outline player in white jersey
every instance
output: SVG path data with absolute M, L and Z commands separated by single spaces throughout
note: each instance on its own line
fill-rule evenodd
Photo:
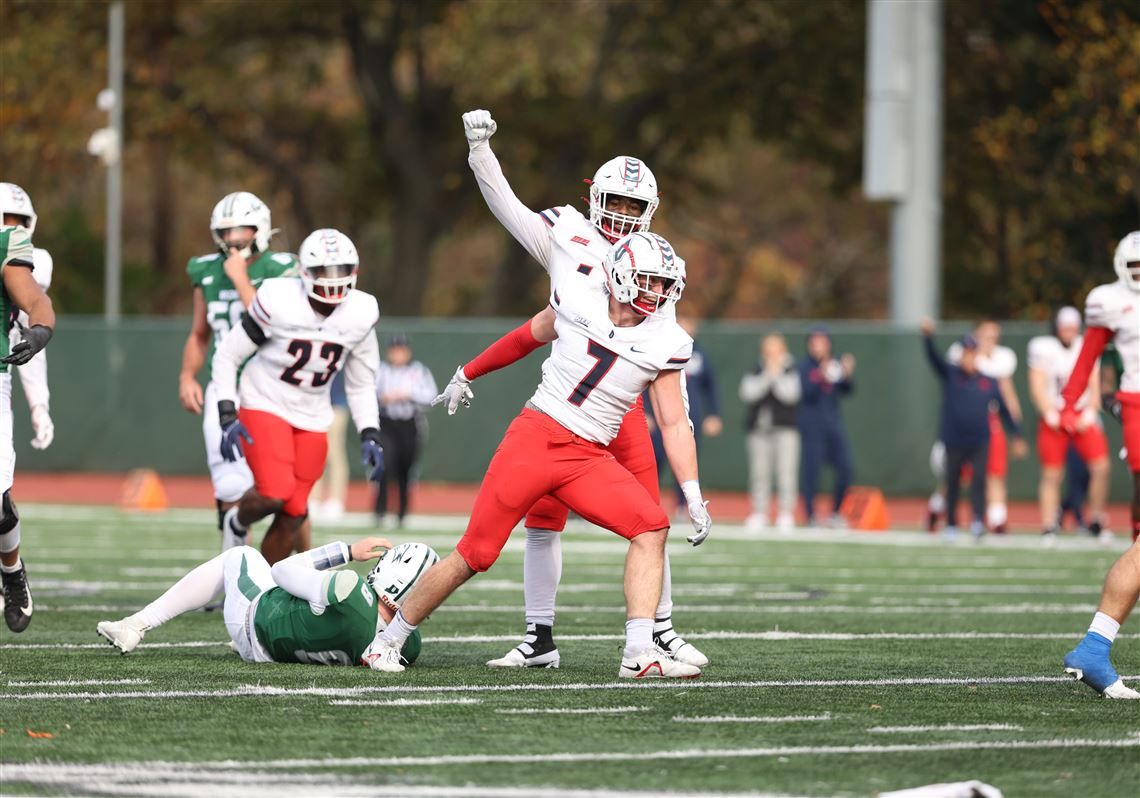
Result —
M 1125 686 L 1110 662 L 1111 647 L 1120 628 L 1134 608 L 1140 595 L 1140 231 L 1133 231 L 1120 241 L 1113 257 L 1118 281 L 1096 287 L 1086 299 L 1085 320 L 1088 326 L 1078 360 L 1062 393 L 1065 404 L 1061 414 L 1063 427 L 1076 431 L 1084 413 L 1079 403 L 1097 360 L 1110 340 L 1115 344 L 1124 366 L 1120 388 L 1111 404 L 1112 410 L 1122 421 L 1128 463 L 1133 479 L 1133 494 L 1131 508 L 1132 545 L 1114 564 L 1106 577 L 1098 609 L 1084 639 L 1064 657 L 1065 671 L 1109 698 L 1140 699 L 1140 693 Z
M 1000 345 L 1001 328 L 998 321 L 986 318 L 975 324 L 973 336 L 977 342 L 975 361 L 978 372 L 996 381 L 1002 396 L 1014 421 L 1020 425 L 1022 418 L 1021 406 L 1012 379 L 1017 367 L 1017 355 L 1011 348 Z M 997 408 L 992 408 L 989 417 L 990 438 L 986 474 L 986 523 L 991 530 L 999 534 L 1005 532 L 1008 515 L 1007 502 L 1007 485 L 1009 444 Z M 932 531 L 936 528 L 940 516 L 944 511 L 944 490 L 941 483 L 928 502 L 927 528 Z M 932 469 L 941 482 L 944 465 L 944 445 L 939 441 L 934 444 L 931 456 Z M 961 361 L 962 346 L 956 341 L 947 351 L 947 361 L 955 365 Z M 1018 445 L 1014 455 L 1023 458 L 1023 453 Z
M 1080 312 L 1075 307 L 1063 307 L 1054 319 L 1054 334 L 1032 338 L 1028 346 L 1029 383 L 1030 395 L 1039 415 L 1037 447 L 1041 468 L 1039 495 L 1043 539 L 1048 546 L 1054 540 L 1057 528 L 1064 463 L 1070 443 L 1090 469 L 1089 502 L 1092 519 L 1089 525 L 1090 533 L 1097 536 L 1104 534 L 1104 512 L 1107 499 L 1109 474 L 1108 442 L 1099 418 L 1100 404 L 1099 383 L 1090 384 L 1074 403 L 1081 415 L 1071 430 L 1061 424 L 1061 411 L 1064 406 L 1062 391 L 1072 372 L 1082 345 Z
M 269 207 L 250 192 L 236 192 L 223 197 L 215 206 L 210 217 L 210 232 L 217 248 L 215 252 L 189 259 L 187 270 L 193 289 L 192 325 L 184 345 L 179 380 L 179 399 L 185 410 L 201 415 L 208 466 L 215 496 L 219 530 L 224 515 L 254 483 L 245 459 L 226 462 L 220 454 L 220 430 L 216 411 L 217 400 L 211 365 L 216 347 L 231 329 L 239 325 L 241 316 L 252 300 L 262 280 L 294 272 L 297 260 L 290 254 L 273 252 L 269 247 L 273 232 Z M 207 383 L 204 392 L 197 375 L 205 364 L 207 372 Z M 232 535 L 223 534 L 222 550 L 237 544 Z
M 32 246 L 31 237 L 38 220 L 30 199 L 20 187 L 10 183 L 0 183 L 1 238 L 0 333 L 4 339 L 0 344 L 0 501 L 0 578 L 3 588 L 5 622 L 12 631 L 21 632 L 29 625 L 34 609 L 25 566 L 20 556 L 21 527 L 18 512 L 10 493 L 13 484 L 15 459 L 12 422 L 10 365 L 19 367 L 25 394 L 31 408 L 35 437 L 31 444 L 40 450 L 50 444 L 55 432 L 48 411 L 49 397 L 43 348 L 51 338 L 55 316 L 45 290 L 50 282 L 52 261 L 47 252 Z
M 604 447 L 616 437 L 628 411 L 640 393 L 649 387 L 671 467 L 682 484 L 695 531 L 687 540 L 699 546 L 712 526 L 698 484 L 696 449 L 681 395 L 680 371 L 691 356 L 692 340 L 667 312 L 684 289 L 683 267 L 664 238 L 640 231 L 618 241 L 606 256 L 607 284 L 581 282 L 569 273 L 554 281 L 549 307 L 536 326 L 536 337 L 555 342 L 537 390 L 509 428 L 488 467 L 466 531 L 453 553 L 427 573 L 379 640 L 389 645 L 376 666 L 399 672 L 398 652 L 406 636 L 464 582 L 493 565 L 513 528 L 537 499 L 551 493 L 587 520 L 630 540 L 624 579 L 627 609 L 626 642 L 618 676 L 630 678 L 696 677 L 701 669 L 678 661 L 653 641 L 654 614 L 661 590 L 665 542 L 670 522 L 658 502 Z
M 256 483 L 226 515 L 223 527 L 242 538 L 250 524 L 270 514 L 277 514 L 261 545 L 262 552 L 270 564 L 309 547 L 306 519 L 309 492 L 323 471 L 327 450 L 326 432 L 334 417 L 330 399 L 332 377 L 343 367 L 349 409 L 361 436 L 362 456 L 374 481 L 379 479 L 384 464 L 379 439 L 379 411 L 374 385 L 380 358 L 375 329 L 380 314 L 375 297 L 355 288 L 360 260 L 353 242 L 340 231 L 321 228 L 308 236 L 300 247 L 301 276 L 265 279 L 240 322 L 219 346 L 213 365 L 222 438 L 221 455 L 230 462 L 244 453 Z
M 588 218 L 571 205 L 555 207 L 536 213 L 517 199 L 488 143 L 498 127 L 488 111 L 478 110 L 463 114 L 464 131 L 470 147 L 469 163 L 488 206 L 500 222 L 548 272 L 553 282 L 571 274 L 580 282 L 605 284 L 604 260 L 611 244 L 626 233 L 648 230 L 659 203 L 655 178 L 649 167 L 635 157 L 619 156 L 600 166 L 591 182 Z M 561 537 L 569 512 L 564 503 L 545 495 L 526 513 L 525 524 L 527 534 L 524 561 L 524 587 L 526 631 L 523 641 L 504 656 L 487 662 L 494 667 L 559 667 L 560 655 L 553 638 L 556 595 L 561 576 Z M 655 500 L 659 500 L 659 477 L 641 396 L 626 415 L 618 435 L 607 448 L 639 481 Z M 529 321 L 492 345 L 468 364 L 459 368 L 440 400 L 446 397 L 453 414 L 472 380 L 517 361 L 545 345 L 534 337 Z M 702 668 L 709 659 L 674 631 L 672 619 L 671 571 L 666 553 L 662 593 L 654 624 L 655 641 L 682 661 Z M 674 314 L 671 304 L 663 312 Z

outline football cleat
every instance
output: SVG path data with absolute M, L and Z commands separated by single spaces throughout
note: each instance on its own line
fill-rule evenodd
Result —
M 1140 693 L 1125 686 L 1110 661 L 1109 656 L 1111 645 L 1106 639 L 1090 631 L 1075 649 L 1066 654 L 1064 661 L 1064 668 L 1066 673 L 1083 682 L 1107 698 L 1122 699 L 1140 699 Z
M 674 631 L 670 620 L 655 623 L 652 642 L 679 662 L 701 668 L 709 664 L 708 657 Z
M 13 572 L 0 572 L 4 602 L 4 615 L 6 623 L 10 630 L 17 633 L 24 631 L 30 623 L 33 613 L 33 602 L 28 584 L 25 564 L 20 560 L 19 568 Z
M 97 633 L 112 645 L 120 650 L 121 654 L 126 655 L 135 649 L 143 638 L 148 627 L 129 618 L 125 618 L 117 622 L 103 621 L 97 625 Z
M 674 660 L 667 652 L 655 645 L 645 649 L 633 658 L 623 657 L 619 671 L 619 678 L 645 679 L 650 678 L 696 678 L 700 676 L 701 672 L 700 668 Z
M 377 638 L 370 644 L 361 657 L 361 663 L 376 671 L 395 673 L 403 672 L 406 668 L 401 662 L 401 646 Z
M 560 655 L 552 637 L 552 629 L 549 625 L 527 624 L 527 631 L 523 641 L 503 657 L 486 662 L 489 667 L 532 667 L 558 669 L 560 664 Z

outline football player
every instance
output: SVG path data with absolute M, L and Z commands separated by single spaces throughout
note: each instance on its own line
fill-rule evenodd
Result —
M 683 266 L 663 237 L 639 231 L 618 241 L 606 255 L 606 282 L 580 280 L 575 272 L 554 277 L 549 308 L 533 320 L 532 328 L 537 339 L 556 342 L 543 367 L 541 384 L 506 433 L 488 466 L 466 532 L 451 555 L 429 571 L 380 638 L 373 667 L 399 672 L 399 648 L 418 624 L 469 578 L 492 567 L 513 529 L 538 499 L 550 494 L 589 521 L 629 539 L 624 580 L 627 613 L 626 642 L 618 676 L 626 678 L 693 678 L 701 668 L 678 661 L 654 641 L 654 613 L 660 598 L 669 521 L 658 500 L 605 448 L 619 433 L 623 420 L 640 393 L 649 387 L 672 471 L 682 484 L 694 530 L 688 541 L 697 546 L 707 538 L 712 524 L 699 485 L 695 442 L 681 395 L 681 370 L 692 354 L 692 339 L 680 328 L 669 308 L 681 296 L 685 278 Z
M 1113 403 L 1113 411 L 1122 421 L 1128 463 L 1133 479 L 1131 522 L 1133 544 L 1114 564 L 1106 577 L 1099 606 L 1085 637 L 1064 659 L 1065 671 L 1110 699 L 1140 699 L 1140 693 L 1125 686 L 1111 663 L 1110 654 L 1115 637 L 1135 606 L 1140 595 L 1140 435 L 1140 231 L 1135 231 L 1122 238 L 1115 251 L 1113 264 L 1119 280 L 1096 288 L 1087 296 L 1085 316 L 1087 327 L 1079 357 L 1061 394 L 1064 400 L 1060 424 L 1073 434 L 1088 427 L 1081 422 L 1085 412 L 1080 404 L 1093 367 L 1110 339 L 1114 342 L 1124 364 L 1121 385 Z
M 1054 334 L 1032 338 L 1028 346 L 1029 386 L 1031 398 L 1039 413 L 1037 449 L 1042 468 L 1039 489 L 1043 541 L 1050 546 L 1055 538 L 1059 516 L 1061 485 L 1066 455 L 1070 442 L 1089 468 L 1089 501 L 1092 518 L 1088 531 L 1094 536 L 1107 535 L 1103 525 L 1109 478 L 1108 442 L 1099 418 L 1100 406 L 1099 381 L 1087 385 L 1082 394 L 1074 398 L 1073 405 L 1079 412 L 1079 419 L 1070 429 L 1061 425 L 1062 390 L 1069 379 L 1082 347 L 1080 311 L 1073 307 L 1062 307 L 1054 318 Z
M 569 277 L 581 283 L 605 285 L 604 261 L 612 243 L 628 233 L 648 230 L 659 201 L 655 177 L 646 165 L 635 157 L 619 156 L 600 166 L 591 182 L 588 218 L 569 204 L 535 213 L 516 198 L 488 142 L 498 127 L 488 110 L 477 110 L 462 115 L 470 150 L 469 163 L 484 197 L 493 214 L 550 275 L 552 283 Z M 560 534 L 569 516 L 566 505 L 550 495 L 540 498 L 526 515 L 527 538 L 524 559 L 524 590 L 527 631 L 522 642 L 504 656 L 487 662 L 494 667 L 558 667 L 561 658 L 552 636 L 556 594 L 561 576 Z M 544 345 L 533 333 L 529 321 L 498 341 L 469 363 L 460 367 L 438 402 L 447 400 L 449 413 L 455 413 L 472 380 L 517 361 Z M 608 449 L 638 480 L 655 500 L 659 500 L 658 474 L 641 396 L 637 396 Z M 660 604 L 655 615 L 654 638 L 678 660 L 701 668 L 708 664 L 708 658 L 674 631 L 672 624 L 671 574 L 666 553 Z M 673 303 L 667 303 L 661 311 L 673 319 Z
M 34 607 L 28 584 L 26 568 L 19 554 L 21 529 L 18 512 L 11 495 L 15 460 L 11 406 L 11 377 L 8 366 L 23 366 L 48 344 L 53 334 L 55 316 L 50 299 L 33 277 L 35 258 L 29 227 L 35 227 L 33 214 L 28 225 L 0 226 L 0 324 L 4 325 L 0 331 L 0 495 L 0 575 L 5 603 L 4 610 L 6 624 L 13 632 L 22 632 L 30 622 Z M 19 334 L 10 338 L 16 317 L 20 310 L 27 315 L 27 323 L 16 325 Z
M 380 314 L 375 297 L 355 288 L 360 260 L 352 240 L 337 230 L 321 229 L 309 234 L 300 247 L 300 276 L 265 279 L 241 319 L 220 344 L 212 365 L 216 389 L 221 456 L 232 463 L 244 454 L 255 483 L 223 517 L 223 532 L 244 540 L 250 524 L 270 514 L 276 515 L 262 542 L 261 550 L 270 564 L 309 547 L 307 519 L 308 494 L 324 468 L 327 451 L 327 430 L 334 418 L 329 394 L 335 372 L 344 369 L 348 407 L 361 437 L 362 456 L 373 480 L 379 480 L 384 467 L 379 437 L 379 409 L 374 385 L 380 361 L 375 329 Z
M 189 412 L 202 415 L 202 426 L 208 465 L 215 495 L 219 529 L 223 530 L 223 550 L 243 542 L 224 532 L 222 521 L 224 515 L 254 483 L 245 460 L 224 461 L 220 452 L 220 429 L 217 414 L 217 392 L 212 376 L 212 363 L 215 350 L 231 329 L 237 326 L 263 280 L 291 273 L 296 267 L 296 259 L 290 254 L 273 252 L 269 247 L 273 233 L 270 210 L 259 198 L 248 192 L 235 192 L 218 201 L 211 214 L 210 230 L 218 252 L 190 259 L 187 269 L 193 289 L 192 325 L 184 346 L 179 383 L 179 395 L 182 406 Z M 205 363 L 209 375 L 204 393 L 196 377 Z
M 247 546 L 232 548 L 195 568 L 141 611 L 115 622 L 101 621 L 96 632 L 125 655 L 136 648 L 147 632 L 183 614 L 204 607 L 219 590 L 225 593 L 223 616 L 235 651 L 246 661 L 332 665 L 367 665 L 378 634 L 386 628 L 410 589 L 439 556 L 429 547 L 420 543 L 406 543 L 394 548 L 385 538 L 368 537 L 350 545 L 339 541 L 289 557 L 271 566 L 259 552 Z M 398 657 L 403 664 L 412 664 L 421 652 L 419 635 L 408 637 Z M 381 557 L 364 579 L 350 570 L 335 570 L 351 561 L 362 562 Z

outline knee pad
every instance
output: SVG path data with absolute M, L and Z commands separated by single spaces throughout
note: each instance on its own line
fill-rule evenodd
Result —
M 239 501 L 251 486 L 248 477 L 240 473 L 234 473 L 231 469 L 215 477 L 214 486 L 216 501 L 232 503 Z

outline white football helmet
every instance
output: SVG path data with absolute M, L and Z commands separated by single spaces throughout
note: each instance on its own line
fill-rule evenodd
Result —
M 657 184 L 654 175 L 640 159 L 627 156 L 619 156 L 605 163 L 597 170 L 590 186 L 589 219 L 609 241 L 613 242 L 630 233 L 648 230 L 654 213 L 659 204 Z M 643 212 L 639 217 L 606 210 L 607 199 L 611 194 L 636 199 L 644 205 Z
M 211 215 L 210 226 L 213 239 L 223 255 L 228 255 L 228 249 L 222 237 L 223 231 L 236 227 L 252 227 L 255 231 L 252 246 L 239 253 L 247 259 L 255 252 L 264 252 L 268 250 L 270 239 L 276 231 L 272 229 L 270 209 L 254 194 L 247 192 L 236 192 L 228 195 L 216 204 Z
M 30 236 L 34 235 L 37 220 L 37 216 L 34 210 L 31 199 L 21 187 L 13 183 L 3 182 L 0 186 L 0 216 L 10 214 L 26 217 L 27 222 L 24 226 Z
M 668 306 L 678 301 L 685 286 L 685 261 L 675 254 L 669 242 L 655 233 L 638 232 L 627 236 L 614 244 L 608 252 L 605 265 L 610 292 L 620 302 L 631 305 L 637 312 L 647 316 L 661 316 Z M 660 291 L 651 287 L 655 277 L 665 282 Z
M 359 257 L 356 247 L 346 235 L 336 229 L 327 228 L 314 231 L 302 243 L 299 251 L 300 273 L 309 297 L 328 304 L 337 304 L 343 301 L 355 287 L 359 268 Z
M 1140 231 L 1133 231 L 1127 235 L 1119 242 L 1114 255 L 1114 268 L 1120 279 L 1125 285 L 1134 291 L 1140 292 Z
M 412 588 L 429 568 L 439 561 L 439 556 L 432 548 L 422 543 L 403 543 L 388 551 L 367 575 L 366 579 L 381 601 L 393 611 L 398 610 Z

